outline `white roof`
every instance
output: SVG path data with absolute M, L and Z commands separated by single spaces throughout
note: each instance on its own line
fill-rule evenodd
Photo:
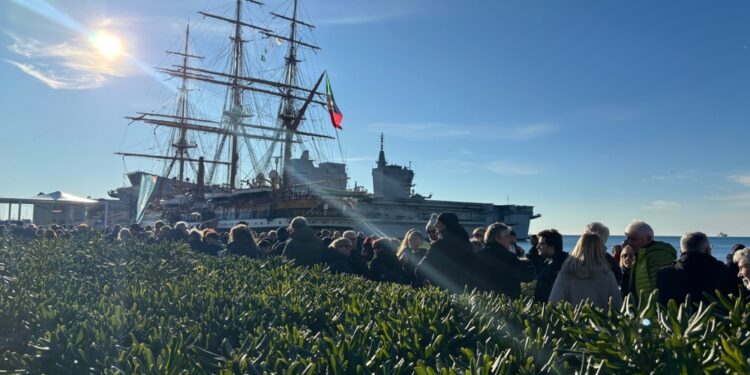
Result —
M 47 202 L 54 203 L 52 202 L 69 203 L 90 204 L 94 204 L 99 203 L 98 201 L 86 198 L 79 197 L 71 194 L 59 191 L 46 194 L 40 194 L 34 197 L 29 198 L 29 200 L 41 202 Z

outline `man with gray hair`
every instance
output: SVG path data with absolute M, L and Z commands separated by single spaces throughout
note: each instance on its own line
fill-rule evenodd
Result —
M 739 271 L 737 277 L 741 278 L 743 286 L 750 292 L 750 248 L 744 248 L 737 251 L 733 254 L 733 261 L 738 265 Z
M 660 269 L 670 265 L 675 261 L 676 255 L 676 250 L 669 243 L 654 240 L 654 231 L 650 225 L 642 221 L 637 220 L 630 223 L 626 229 L 627 242 L 636 253 L 636 262 L 630 274 L 629 286 L 629 290 L 636 293 L 642 293 L 647 296 L 656 289 L 657 278 L 657 274 Z
M 657 272 L 657 287 L 659 291 L 659 301 L 665 305 L 671 300 L 680 303 L 684 302 L 686 296 L 690 295 L 693 302 L 708 302 L 704 294 L 713 295 L 717 290 L 725 294 L 732 291 L 727 289 L 730 280 L 728 270 L 724 263 L 714 258 L 711 254 L 711 245 L 707 236 L 701 232 L 688 232 L 683 235 L 680 242 L 681 248 L 681 256 L 674 264 L 663 268 Z
M 618 284 L 619 285 L 622 279 L 622 270 L 620 266 L 618 261 L 607 251 L 607 242 L 610 235 L 610 231 L 607 226 L 600 222 L 593 222 L 586 225 L 585 233 L 597 234 L 602 241 L 605 247 L 605 257 L 608 262 Z

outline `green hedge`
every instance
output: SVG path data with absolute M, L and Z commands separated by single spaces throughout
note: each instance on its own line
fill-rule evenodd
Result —
M 658 307 L 653 298 L 638 304 L 628 299 L 622 312 L 603 312 L 588 306 L 552 306 L 482 294 L 451 295 L 433 288 L 418 291 L 405 286 L 373 282 L 357 277 L 330 274 L 318 266 L 310 269 L 295 268 L 279 259 L 214 258 L 192 253 L 186 246 L 109 243 L 94 234 L 84 239 L 24 242 L 0 239 L 0 372 L 27 371 L 33 373 L 335 373 L 529 373 L 728 373 L 750 373 L 750 310 L 740 300 L 725 301 L 694 309 L 683 306 Z

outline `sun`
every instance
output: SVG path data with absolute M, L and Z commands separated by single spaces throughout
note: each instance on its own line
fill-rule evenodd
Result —
M 122 53 L 122 48 L 123 46 L 121 41 L 118 37 L 108 33 L 102 32 L 97 32 L 91 39 L 92 44 L 97 50 L 100 54 L 109 59 L 113 59 Z

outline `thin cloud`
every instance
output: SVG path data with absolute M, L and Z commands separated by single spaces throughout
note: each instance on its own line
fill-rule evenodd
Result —
M 111 60 L 104 57 L 87 41 L 82 39 L 77 39 L 57 44 L 50 44 L 31 38 L 23 38 L 13 34 L 9 34 L 14 42 L 7 48 L 17 56 L 17 58 L 4 60 L 8 63 L 15 66 L 28 75 L 39 80 L 54 89 L 80 90 L 101 87 L 112 77 L 123 77 L 133 74 L 137 70 L 126 61 L 125 56 Z
M 739 184 L 743 185 L 747 187 L 750 187 L 750 175 L 732 175 L 727 177 L 729 178 L 729 179 Z
M 642 207 L 645 210 L 657 211 L 674 210 L 679 209 L 682 205 L 677 202 L 673 201 L 659 200 L 655 200 L 646 205 Z
M 539 174 L 538 170 L 534 167 L 526 165 L 520 164 L 516 162 L 508 160 L 497 160 L 490 163 L 486 165 L 486 169 L 494 173 L 502 175 L 515 176 L 528 176 L 535 175 Z
M 4 60 L 8 63 L 17 67 L 23 72 L 30 76 L 39 80 L 48 86 L 54 89 L 62 89 L 77 90 L 90 89 L 100 87 L 104 84 L 105 79 L 102 75 L 96 74 L 69 72 L 62 76 L 59 76 L 53 71 L 48 70 L 44 71 L 37 69 L 34 65 L 8 60 Z
M 547 137 L 558 130 L 558 126 L 552 123 L 535 123 L 517 126 L 480 126 L 424 122 L 426 123 L 375 123 L 368 125 L 369 132 L 385 132 L 393 136 L 415 139 L 436 138 L 467 138 L 476 139 L 478 134 L 484 139 L 519 141 L 525 141 Z

